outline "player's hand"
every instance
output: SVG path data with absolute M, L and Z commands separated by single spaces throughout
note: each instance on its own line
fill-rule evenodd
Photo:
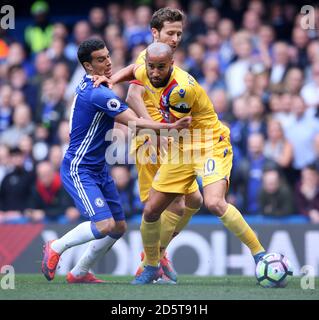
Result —
M 109 78 L 103 75 L 93 75 L 92 79 L 93 83 L 93 87 L 98 87 L 100 84 L 105 83 L 108 87 L 108 88 L 112 89 L 113 85 L 112 80 Z
M 171 124 L 171 129 L 175 129 L 180 130 L 186 128 L 188 128 L 190 125 L 192 118 L 189 116 L 185 117 L 184 117 Z

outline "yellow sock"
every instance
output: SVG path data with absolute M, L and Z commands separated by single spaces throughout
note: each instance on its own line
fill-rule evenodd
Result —
M 254 255 L 260 252 L 265 251 L 254 232 L 247 223 L 244 219 L 239 211 L 235 207 L 228 203 L 228 208 L 222 217 L 220 218 L 227 229 L 231 231 L 235 235 L 245 244 L 246 244 L 251 251 L 252 255 Z
M 160 240 L 161 220 L 159 219 L 154 222 L 146 222 L 143 216 L 140 229 L 142 237 L 145 255 L 146 256 L 146 260 L 145 264 L 153 266 L 158 266 L 159 261 L 160 257 Z
M 185 207 L 184 213 L 182 217 L 177 225 L 175 229 L 175 233 L 179 233 L 188 223 L 194 214 L 199 211 L 199 208 L 193 209 L 194 208 Z
M 171 240 L 176 227 L 180 221 L 182 217 L 170 211 L 166 210 L 161 214 L 161 223 L 160 244 L 160 254 L 161 258 L 163 257 L 165 253 L 165 249 L 166 249 Z

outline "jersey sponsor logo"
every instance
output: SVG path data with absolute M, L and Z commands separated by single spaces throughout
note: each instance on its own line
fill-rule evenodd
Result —
M 190 110 L 190 108 L 188 104 L 184 102 L 182 102 L 175 105 L 176 106 L 171 106 L 171 109 L 181 113 L 188 113 Z
M 108 100 L 107 105 L 108 109 L 112 110 L 110 111 L 115 111 L 119 109 L 121 104 L 119 100 L 113 98 L 113 99 Z
M 95 205 L 98 207 L 103 207 L 105 204 L 104 200 L 101 198 L 96 198 L 95 201 Z
M 183 97 L 184 99 L 186 92 L 186 90 L 182 89 L 181 88 L 178 92 L 178 93 L 182 99 Z

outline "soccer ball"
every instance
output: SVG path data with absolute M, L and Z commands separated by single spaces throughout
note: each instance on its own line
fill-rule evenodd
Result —
M 265 288 L 278 287 L 282 288 L 286 286 L 289 278 L 293 275 L 293 270 L 290 261 L 283 254 L 275 253 L 270 253 L 263 256 L 256 266 L 256 277 L 260 285 Z

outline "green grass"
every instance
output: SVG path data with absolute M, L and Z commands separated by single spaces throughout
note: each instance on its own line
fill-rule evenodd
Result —
M 92 285 L 88 284 L 77 284 L 73 285 L 67 284 L 64 277 L 58 275 L 52 282 L 48 282 L 41 274 L 29 275 L 18 274 L 15 279 L 15 289 L 11 290 L 4 290 L 0 288 L 0 300 L 52 300 L 56 299 L 61 300 L 88 300 L 92 299 L 99 300 L 189 300 L 217 300 L 221 299 L 234 300 L 244 300 L 248 299 L 261 300 L 279 300 L 283 299 L 296 300 L 319 300 L 319 278 L 316 278 L 315 289 L 302 290 L 300 286 L 300 277 L 293 277 L 286 288 L 276 289 L 265 289 L 256 285 L 256 281 L 254 277 L 235 276 L 215 277 L 179 276 L 179 280 L 177 285 L 158 285 L 136 286 L 129 285 L 133 277 L 121 276 L 99 276 L 105 280 L 109 280 L 109 283 Z

